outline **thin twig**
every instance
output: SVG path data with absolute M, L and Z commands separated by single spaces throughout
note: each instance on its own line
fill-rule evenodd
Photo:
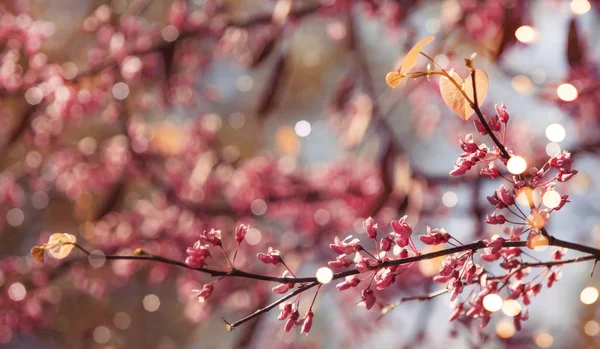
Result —
M 446 288 L 441 289 L 425 295 L 414 296 L 410 296 L 404 297 L 391 304 L 387 306 L 382 309 L 381 314 L 378 319 L 381 319 L 385 315 L 399 306 L 403 303 L 409 301 L 422 301 L 429 300 L 443 294 L 444 294 L 450 291 Z
M 235 277 L 283 283 L 301 284 L 297 289 L 263 308 L 233 323 L 226 322 L 228 331 L 266 312 L 289 299 L 313 287 L 322 284 L 314 277 L 275 277 L 247 272 L 233 268 L 228 271 L 217 270 L 208 268 L 194 268 L 184 263 L 159 256 L 147 254 L 142 251 L 140 255 L 105 255 L 106 260 L 143 260 L 164 263 L 206 273 L 212 276 Z M 389 260 L 372 267 L 371 271 L 392 266 L 397 266 L 418 261 L 431 259 L 460 252 L 468 251 L 475 252 L 486 247 L 482 239 L 475 242 L 468 244 L 438 251 L 395 260 Z M 600 258 L 600 250 L 589 246 L 561 240 L 550 236 L 549 245 L 561 247 L 591 254 L 589 255 L 568 260 L 530 263 L 522 263 L 520 267 L 548 267 L 591 260 Z M 361 273 L 358 269 L 352 269 L 334 274 L 332 280 L 336 280 Z M 506 241 L 502 247 L 526 247 L 526 241 Z M 90 252 L 75 242 L 73 245 L 89 256 Z M 409 299 L 418 300 L 428 296 L 417 296 Z M 434 292 L 430 298 L 440 295 Z
M 501 153 L 506 160 L 510 159 L 510 155 L 504 146 L 497 138 L 485 119 L 482 113 L 478 104 L 476 82 L 476 70 L 473 69 L 471 72 L 472 85 L 473 91 L 473 100 L 471 104 L 472 109 L 473 109 L 489 135 L 494 143 Z

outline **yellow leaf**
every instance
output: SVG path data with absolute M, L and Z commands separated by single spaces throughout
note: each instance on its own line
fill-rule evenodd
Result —
M 442 77 L 439 82 L 439 86 L 442 97 L 445 103 L 460 117 L 464 120 L 468 120 L 474 111 L 465 97 L 449 79 L 445 77 Z M 482 104 L 486 97 L 489 85 L 489 80 L 487 75 L 484 70 L 477 69 L 475 72 L 475 76 L 477 92 L 477 97 L 478 105 Z M 474 92 L 472 80 L 469 76 L 463 83 L 463 79 L 455 72 L 451 72 L 450 75 L 464 91 L 472 102 L 474 99 Z
M 74 235 L 63 233 L 56 233 L 51 235 L 49 240 L 47 244 L 45 245 L 49 255 L 57 259 L 62 259 L 68 256 L 73 248 L 76 241 L 76 239 Z
M 434 40 L 435 36 L 430 36 L 422 39 L 413 46 L 409 51 L 405 57 L 402 63 L 399 73 L 402 74 L 406 73 L 409 69 L 413 68 L 416 64 L 418 55 L 421 51 L 422 47 L 427 44 Z
M 31 255 L 33 258 L 35 260 L 41 263 L 45 262 L 44 261 L 44 255 L 45 247 L 35 246 L 31 249 Z
M 391 72 L 387 73 L 386 78 L 386 82 L 390 87 L 394 88 L 399 85 L 399 84 L 402 80 L 404 76 L 404 75 L 400 73 L 393 71 L 395 72 Z

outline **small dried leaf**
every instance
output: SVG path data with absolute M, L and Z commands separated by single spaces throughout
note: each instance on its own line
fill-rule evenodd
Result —
M 422 47 L 427 44 L 434 40 L 435 36 L 430 36 L 422 39 L 413 46 L 409 51 L 405 57 L 402 63 L 400 70 L 400 75 L 405 73 L 416 65 L 417 59 Z
M 144 255 L 148 255 L 148 253 L 144 250 L 142 248 L 138 248 L 134 250 L 133 255 L 140 256 Z
M 57 259 L 62 259 L 68 256 L 73 248 L 76 241 L 76 239 L 74 235 L 63 233 L 56 233 L 51 235 L 46 247 L 49 255 Z
M 403 74 L 396 72 L 388 72 L 386 76 L 386 82 L 390 87 L 394 88 L 399 85 L 402 80 L 404 76 Z
M 464 96 L 448 78 L 442 77 L 439 82 L 440 92 L 445 103 L 457 114 L 464 120 L 468 120 L 474 111 Z M 487 75 L 484 70 L 476 69 L 475 74 L 477 93 L 477 101 L 479 106 L 485 99 L 489 85 L 489 80 Z M 449 73 L 454 79 L 463 89 L 468 97 L 472 100 L 474 100 L 474 95 L 472 79 L 468 77 L 463 83 L 463 80 L 457 73 L 453 71 Z
M 45 262 L 44 261 L 44 255 L 45 247 L 35 246 L 31 249 L 31 255 L 33 258 L 35 260 L 41 263 Z

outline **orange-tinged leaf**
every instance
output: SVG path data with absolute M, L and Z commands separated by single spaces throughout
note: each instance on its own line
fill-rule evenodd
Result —
M 34 246 L 31 250 L 31 255 L 33 258 L 35 260 L 41 263 L 45 262 L 44 261 L 44 254 L 45 248 L 38 246 Z
M 402 64 L 399 73 L 402 74 L 406 73 L 407 71 L 415 66 L 417 61 L 417 58 L 423 46 L 429 43 L 434 40 L 435 36 L 430 36 L 422 39 L 413 46 L 406 55 L 402 62 Z
M 393 71 L 395 72 L 391 72 L 387 73 L 386 78 L 386 82 L 389 86 L 393 88 L 399 85 L 399 84 L 402 80 L 404 76 L 403 74 Z
M 550 245 L 548 239 L 544 236 L 540 234 L 537 235 L 531 235 L 528 237 L 527 244 L 526 244 L 529 249 L 534 250 L 539 247 L 541 248 L 542 247 Z
M 76 241 L 76 239 L 74 235 L 63 233 L 56 233 L 51 235 L 49 240 L 46 245 L 46 249 L 49 255 L 57 259 L 62 259 L 68 256 L 73 248 Z
M 444 101 L 456 114 L 464 120 L 468 120 L 474 111 L 465 97 L 449 79 L 443 76 L 440 80 L 439 85 L 441 94 Z M 476 69 L 475 74 L 477 93 L 478 106 L 485 100 L 489 85 L 489 80 L 487 75 L 484 70 Z M 474 92 L 472 80 L 470 76 L 463 82 L 463 79 L 455 72 L 451 72 L 450 74 L 457 83 L 464 91 L 471 101 L 474 101 Z

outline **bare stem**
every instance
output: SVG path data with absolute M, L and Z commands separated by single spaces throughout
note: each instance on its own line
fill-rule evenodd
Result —
M 498 139 L 493 132 L 485 119 L 480 109 L 478 104 L 476 82 L 476 70 L 473 69 L 471 72 L 472 85 L 474 98 L 471 104 L 472 109 L 473 109 L 489 135 L 494 143 L 501 153 L 503 158 L 507 160 L 510 159 L 510 155 L 502 143 Z
M 438 290 L 425 295 L 413 296 L 409 296 L 401 298 L 395 302 L 383 308 L 381 312 L 381 316 L 377 319 L 383 318 L 382 317 L 399 306 L 403 303 L 409 301 L 422 301 L 429 300 L 450 291 L 446 288 L 442 289 Z
M 279 299 L 270 304 L 263 308 L 259 309 L 253 313 L 243 318 L 232 323 L 230 323 L 223 319 L 227 325 L 227 330 L 231 331 L 236 327 L 248 321 L 269 311 L 273 308 L 299 294 L 320 284 L 316 281 L 315 281 L 308 284 L 300 286 L 298 289 Z

